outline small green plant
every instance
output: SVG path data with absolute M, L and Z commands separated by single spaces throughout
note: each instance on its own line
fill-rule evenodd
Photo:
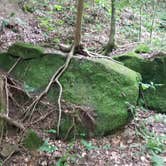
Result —
M 44 144 L 39 148 L 39 151 L 47 152 L 48 153 L 52 153 L 57 150 L 59 149 L 55 146 L 48 143 L 48 140 L 45 140 Z
M 146 118 L 146 121 L 143 121 L 139 126 L 139 127 L 134 128 L 136 129 L 136 133 L 137 135 L 142 137 L 146 142 L 145 147 L 144 145 L 145 150 L 147 150 L 151 156 L 151 162 L 153 166 L 164 166 L 164 162 L 163 158 L 158 155 L 164 152 L 162 151 L 165 149 L 165 145 L 164 142 L 166 137 L 164 136 L 162 136 L 158 135 L 154 132 L 149 131 L 145 124 L 149 123 Z M 150 121 L 152 122 L 151 119 Z
M 155 122 L 157 123 L 161 122 L 160 123 L 166 124 L 166 115 L 162 114 L 155 114 L 157 115 L 153 115 L 155 116 L 153 117 Z
M 164 166 L 164 159 L 158 155 L 157 155 L 153 153 L 151 158 L 152 166 Z
M 147 141 L 147 142 L 146 146 L 149 151 L 152 151 L 156 154 L 161 153 L 163 149 L 163 144 L 160 139 L 159 137 L 154 138 L 156 137 L 151 137 L 153 138 L 149 138 Z
M 81 142 L 87 150 L 97 149 L 98 147 L 93 145 L 91 142 L 87 142 L 86 140 L 81 140 Z
M 33 13 L 35 10 L 34 6 L 29 4 L 25 4 L 22 6 L 22 10 L 25 12 Z
M 128 102 L 125 102 L 126 106 L 127 104 L 128 109 L 134 117 L 136 110 L 136 106 L 133 105 Z
M 87 136 L 86 133 L 80 133 L 79 136 L 83 139 Z
M 63 7 L 60 5 L 54 5 L 54 9 L 57 11 L 62 11 Z
M 58 132 L 54 129 L 49 129 L 51 130 L 46 130 L 46 132 L 52 134 L 56 134 Z
M 60 43 L 60 39 L 56 37 L 53 39 L 53 43 L 58 44 Z
M 53 22 L 52 18 L 48 17 L 47 18 L 45 17 L 41 17 L 40 19 L 39 17 L 40 25 L 43 29 L 44 29 L 49 32 L 54 30 L 55 28 L 55 24 Z
M 31 150 L 35 150 L 39 148 L 43 143 L 43 140 L 37 135 L 35 131 L 31 130 L 29 130 L 26 134 L 25 138 L 23 140 L 23 144 L 27 149 Z
M 75 164 L 75 160 L 81 157 L 79 154 L 75 154 L 75 152 L 73 155 L 73 152 L 71 154 L 72 149 L 73 150 L 74 142 L 71 142 L 69 145 L 69 147 L 67 147 L 67 151 L 66 152 L 58 161 L 56 165 L 57 166 L 67 166 L 68 165 L 67 162 L 68 158 L 69 159 L 71 163 Z
M 153 39 L 151 43 L 151 48 L 153 48 L 153 50 L 164 51 L 166 50 L 166 40 L 164 38 L 161 38 L 157 39 Z
M 165 84 L 156 84 L 152 82 L 148 83 L 144 83 L 140 82 L 140 83 L 142 90 L 146 90 L 150 88 L 156 90 L 156 87 L 160 87 L 164 85 Z
M 151 51 L 149 47 L 145 44 L 141 44 L 137 46 L 135 50 L 136 53 L 149 53 Z

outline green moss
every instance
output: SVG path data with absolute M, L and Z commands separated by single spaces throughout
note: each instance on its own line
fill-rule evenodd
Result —
M 35 150 L 39 148 L 43 143 L 43 141 L 33 130 L 29 130 L 26 134 L 26 135 L 23 141 L 23 145 L 28 149 L 31 150 Z
M 141 44 L 137 46 L 135 50 L 136 53 L 149 53 L 150 51 L 149 45 L 148 47 L 146 44 Z
M 77 122 L 77 136 L 84 132 L 87 136 L 91 132 L 93 133 L 93 136 L 100 136 L 108 134 L 112 132 L 125 125 L 129 120 L 130 116 L 127 110 L 126 102 L 135 105 L 137 100 L 138 94 L 138 83 L 140 80 L 140 75 L 124 66 L 109 60 L 99 59 L 72 59 L 71 63 L 67 70 L 60 79 L 63 86 L 63 99 L 74 104 L 82 106 L 87 106 L 93 109 L 97 115 L 96 120 L 96 126 L 94 130 L 95 131 L 90 131 L 87 125 Z M 22 62 L 17 65 L 13 72 L 15 77 L 25 82 L 28 86 L 36 89 L 40 89 L 45 87 L 56 70 L 63 64 L 65 60 L 63 57 L 56 55 L 46 55 L 36 59 Z M 62 119 L 61 128 L 61 134 L 63 138 L 65 136 L 68 129 L 72 123 L 72 118 L 67 117 L 64 115 Z M 49 96 L 52 101 L 56 102 L 59 91 L 58 85 L 56 86 L 50 91 Z M 74 135 L 71 133 L 71 137 Z
M 28 58 L 35 58 L 40 57 L 43 53 L 43 49 L 41 47 L 32 45 L 33 44 L 18 42 L 9 47 L 8 52 L 10 54 L 17 57 Z
M 124 65 L 138 72 L 142 75 L 143 81 L 144 83 L 148 83 L 152 82 L 155 84 L 162 84 L 164 85 L 160 87 L 156 87 L 156 90 L 150 89 L 150 88 L 144 92 L 145 99 L 146 105 L 147 105 L 151 108 L 163 113 L 166 112 L 166 101 L 165 103 L 166 95 L 166 56 L 164 55 L 160 56 L 159 54 L 156 58 L 152 59 L 144 59 L 134 55 L 135 56 L 131 56 L 127 54 L 125 55 L 118 56 L 114 59 L 121 61 L 119 62 L 123 62 Z
M 0 53 L 0 68 L 5 70 L 9 70 L 13 65 L 16 61 L 18 59 L 13 58 L 7 53 Z
M 127 68 L 116 63 L 111 61 L 105 60 L 92 60 L 95 62 L 89 61 L 84 61 L 80 63 L 76 60 L 73 60 L 72 64 L 69 68 L 67 74 L 66 72 L 61 80 L 63 84 L 64 89 L 63 94 L 65 99 L 73 103 L 83 105 L 87 105 L 95 109 L 97 115 L 97 126 L 95 131 L 95 135 L 105 135 L 118 128 L 125 125 L 128 121 L 129 116 L 127 111 L 127 107 L 125 103 L 127 101 L 132 104 L 136 104 L 136 101 L 138 93 L 138 80 L 140 80 L 140 76 L 135 73 Z M 75 77 L 71 76 L 72 72 Z
M 132 51 L 133 52 L 129 52 L 125 54 L 116 56 L 113 58 L 119 60 L 120 57 L 120 60 L 123 60 L 134 57 L 137 58 L 142 59 L 141 56 L 140 56 L 136 53 Z

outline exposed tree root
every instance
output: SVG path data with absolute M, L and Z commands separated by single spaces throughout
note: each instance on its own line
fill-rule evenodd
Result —
M 48 93 L 50 89 L 52 84 L 55 83 L 57 83 L 59 87 L 60 91 L 59 89 L 58 103 L 59 113 L 57 127 L 57 134 L 59 135 L 60 124 L 61 120 L 62 111 L 61 106 L 61 98 L 63 89 L 61 83 L 60 84 L 59 79 L 68 67 L 71 59 L 74 53 L 75 47 L 76 46 L 73 46 L 70 51 L 64 64 L 61 66 L 59 68 L 54 74 L 50 80 L 47 86 L 43 92 L 38 96 L 36 98 L 32 103 L 33 104 L 30 104 L 26 110 L 24 118 L 25 121 L 28 115 L 30 119 L 31 118 L 34 112 L 36 107 L 41 99 Z
M 7 73 L 8 74 L 10 74 L 14 69 L 21 60 L 23 58 L 19 57 L 14 64 L 9 70 Z
M 13 125 L 18 128 L 24 131 L 25 129 L 24 125 L 23 124 L 16 121 L 11 118 L 5 114 L 1 114 L 0 112 L 0 118 L 1 118 L 10 124 Z
M 107 59 L 119 64 L 123 64 L 120 62 L 115 60 L 111 57 L 107 56 L 103 56 L 103 55 L 96 53 L 90 52 L 88 53 L 92 56 L 90 57 L 96 58 L 100 58 Z
M 65 136 L 64 140 L 67 140 L 68 137 L 71 132 L 76 125 L 75 122 L 75 118 L 73 116 L 72 123 L 72 124 L 69 128 Z
M 42 121 L 47 117 L 55 111 L 53 110 L 49 112 L 42 116 L 38 119 L 30 123 L 30 125 L 33 125 L 41 121 Z

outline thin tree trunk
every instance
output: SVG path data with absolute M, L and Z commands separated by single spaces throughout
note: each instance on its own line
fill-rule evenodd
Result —
M 112 51 L 112 50 L 116 48 L 115 41 L 116 26 L 116 13 L 115 4 L 115 0 L 111 0 L 112 3 L 111 4 L 112 13 L 111 16 L 111 24 L 110 31 L 109 40 L 106 47 L 106 52 L 108 53 Z
M 0 72 L 0 113 L 6 113 L 6 105 L 7 105 L 6 101 L 5 86 L 5 82 L 4 78 L 1 74 Z M 0 133 L 3 133 L 3 129 L 5 124 L 4 125 L 4 120 L 0 118 Z
M 140 21 L 139 34 L 139 41 L 141 41 L 142 29 L 142 4 L 140 7 Z
M 75 33 L 74 44 L 76 49 L 79 48 L 81 41 L 81 29 L 83 14 L 84 4 L 84 0 L 78 0 L 77 9 L 77 16 L 76 20 Z
M 151 27 L 150 32 L 150 43 L 152 39 L 154 25 L 156 13 L 156 5 L 155 0 L 153 2 L 153 15 Z

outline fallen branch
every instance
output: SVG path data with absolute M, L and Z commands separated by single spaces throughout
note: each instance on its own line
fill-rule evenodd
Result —
M 0 118 L 1 118 L 12 125 L 13 125 L 18 128 L 24 131 L 25 129 L 25 127 L 23 126 L 24 125 L 12 119 L 6 115 L 1 113 L 0 114 Z

